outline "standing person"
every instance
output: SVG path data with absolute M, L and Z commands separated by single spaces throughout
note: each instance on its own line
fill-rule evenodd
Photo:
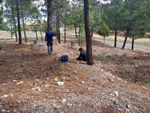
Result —
M 83 61 L 87 61 L 87 59 L 86 50 L 83 50 L 83 48 L 79 48 L 80 54 L 78 58 L 75 59 L 82 61 L 83 59 Z
M 48 53 L 50 56 L 53 51 L 53 33 L 51 29 L 49 29 L 46 33 L 45 38 L 45 42 L 46 40 L 48 51 Z

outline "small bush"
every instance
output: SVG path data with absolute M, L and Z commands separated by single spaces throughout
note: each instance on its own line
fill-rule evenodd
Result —
M 53 30 L 53 36 L 56 36 L 57 34 L 56 30 Z

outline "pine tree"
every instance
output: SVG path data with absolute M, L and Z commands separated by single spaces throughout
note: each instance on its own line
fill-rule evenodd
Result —
M 105 37 L 108 36 L 109 36 L 110 32 L 110 31 L 109 27 L 104 23 L 106 22 L 103 22 L 98 32 L 97 31 L 98 34 L 103 36 L 104 38 L 104 45 L 105 43 Z
M 87 57 L 87 64 L 89 65 L 93 65 L 94 64 L 93 60 L 92 49 L 92 42 L 90 34 L 90 30 L 89 26 L 90 28 L 89 23 L 89 4 L 88 0 L 84 0 L 84 15 L 85 29 L 86 39 L 86 43 Z
M 124 17 L 124 23 L 122 24 L 125 29 L 126 27 L 126 33 L 124 43 L 122 47 L 122 49 L 124 49 L 127 39 L 129 36 L 133 38 L 132 43 L 132 48 L 133 50 L 134 40 L 136 38 L 143 37 L 145 34 L 147 30 L 147 25 L 149 20 L 148 17 L 147 12 L 145 8 L 146 6 L 147 8 L 147 4 L 146 0 L 125 0 L 124 11 L 123 13 Z
M 2 28 L 3 18 L 3 11 L 2 6 L 0 6 L 0 30 Z M 0 0 L 0 5 L 2 4 L 2 0 Z

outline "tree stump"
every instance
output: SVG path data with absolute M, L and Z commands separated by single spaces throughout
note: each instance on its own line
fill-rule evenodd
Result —
M 71 46 L 74 46 L 74 42 L 71 42 Z
M 37 40 L 34 40 L 34 44 L 37 44 Z

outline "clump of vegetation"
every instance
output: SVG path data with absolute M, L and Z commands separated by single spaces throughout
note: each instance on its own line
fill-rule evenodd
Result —
M 102 36 L 104 37 L 104 45 L 105 43 L 105 37 L 108 36 L 109 36 L 110 32 L 110 30 L 108 26 L 107 26 L 105 22 L 103 22 L 101 27 L 100 28 L 97 33 Z

